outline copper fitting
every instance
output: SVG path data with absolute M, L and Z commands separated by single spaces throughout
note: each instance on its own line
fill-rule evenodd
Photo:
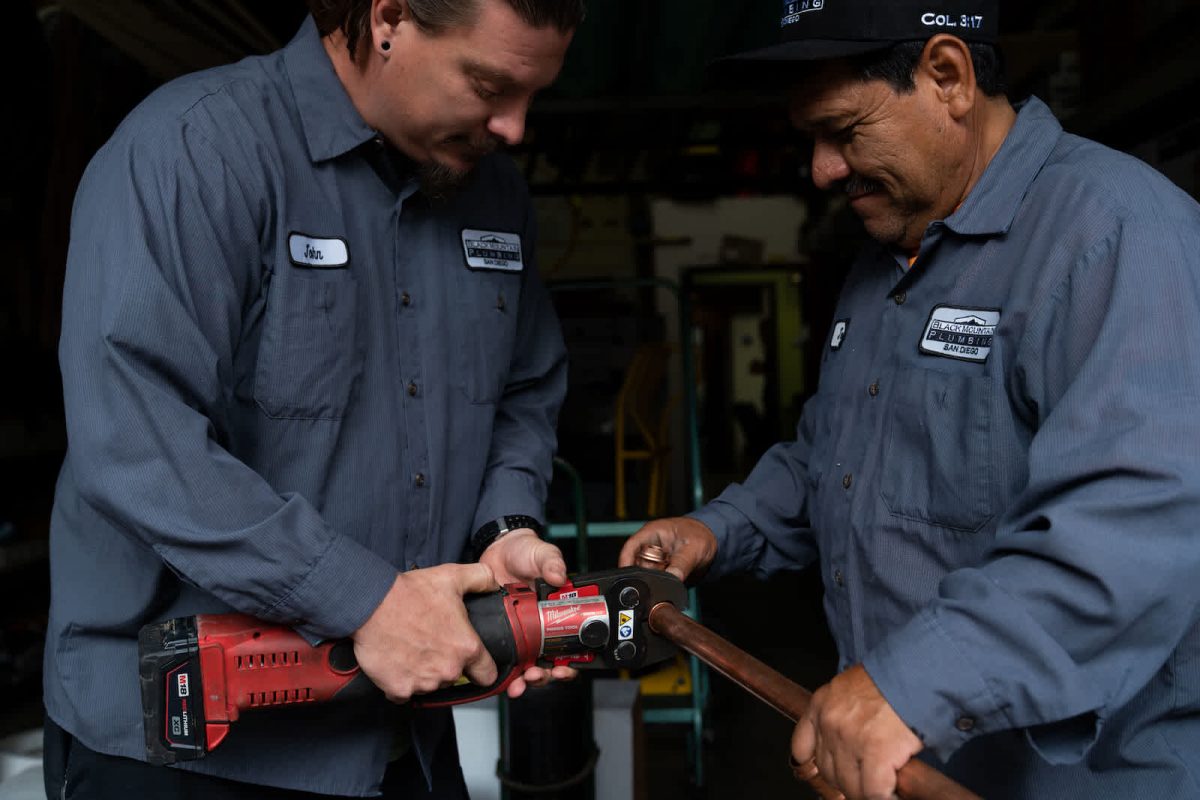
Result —
M 665 570 L 669 561 L 666 551 L 662 547 L 655 545 L 644 545 L 640 551 L 636 559 L 636 565 L 643 568 L 661 571 Z

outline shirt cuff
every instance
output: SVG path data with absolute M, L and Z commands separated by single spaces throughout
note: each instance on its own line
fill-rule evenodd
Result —
M 924 610 L 887 637 L 863 658 L 863 666 L 893 709 L 935 755 L 944 762 L 960 747 L 977 736 L 1010 728 L 1010 724 L 987 686 L 984 678 L 952 641 L 929 610 Z
M 464 533 L 468 538 L 484 524 L 504 516 L 513 515 L 521 515 L 530 516 L 545 523 L 545 502 L 544 493 L 537 490 L 528 477 L 522 473 L 512 470 L 499 470 L 487 476 L 484 487 L 477 505 L 471 530 Z
M 700 509 L 685 515 L 704 524 L 713 532 L 717 542 L 717 553 L 706 575 L 706 579 L 718 578 L 732 573 L 748 571 L 754 567 L 762 553 L 763 542 L 749 518 L 739 509 L 746 504 L 755 502 L 753 496 L 737 483 L 728 487 L 716 498 Z
M 1026 739 L 1032 748 L 1043 760 L 1052 765 L 1067 765 L 1080 763 L 1098 739 L 1103 725 L 1103 720 L 1096 712 L 1089 712 L 1063 721 L 1030 727 L 1025 732 Z
M 314 642 L 349 636 L 366 621 L 380 604 L 395 582 L 398 571 L 392 564 L 348 537 L 335 535 L 324 553 L 316 562 L 299 585 L 276 603 L 268 612 L 272 618 L 282 617 L 301 621 L 295 628 L 307 641 Z

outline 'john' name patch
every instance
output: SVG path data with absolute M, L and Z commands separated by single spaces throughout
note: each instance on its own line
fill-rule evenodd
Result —
M 933 308 L 918 349 L 924 354 L 982 363 L 986 360 L 991 351 L 994 334 L 1000 320 L 1001 309 L 962 308 L 940 305 Z
M 462 232 L 462 242 L 467 266 L 471 269 L 511 272 L 522 272 L 523 266 L 521 235 L 512 233 L 465 229 Z
M 288 238 L 289 254 L 292 263 L 299 267 L 322 269 L 336 269 L 348 267 L 349 262 L 348 246 L 345 241 L 339 238 L 319 238 L 292 232 Z

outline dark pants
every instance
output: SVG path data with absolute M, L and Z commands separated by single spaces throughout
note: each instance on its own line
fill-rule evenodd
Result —
M 284 800 L 320 800 L 331 796 L 254 785 L 166 767 L 153 766 L 137 760 L 100 754 L 87 748 L 46 716 L 44 735 L 44 773 L 48 800 Z M 389 765 L 383 781 L 382 796 L 385 800 L 468 800 L 468 795 L 458 763 L 457 749 L 453 735 L 448 735 L 441 744 L 432 765 L 435 791 L 429 791 L 414 751 Z

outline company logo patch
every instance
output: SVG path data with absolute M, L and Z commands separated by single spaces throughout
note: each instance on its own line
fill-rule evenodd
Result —
M 783 7 L 783 13 L 781 19 L 781 28 L 799 21 L 801 15 L 805 13 L 820 11 L 825 7 L 825 0 L 784 0 Z
M 985 362 L 991 351 L 995 330 L 1000 322 L 1001 309 L 963 308 L 940 305 L 933 307 L 919 346 L 920 352 L 931 355 L 981 363 Z
M 511 272 L 520 272 L 524 269 L 521 236 L 513 233 L 464 229 L 461 234 L 467 266 L 471 269 Z
M 830 350 L 837 350 L 841 347 L 845 338 L 850 320 L 848 319 L 839 320 L 834 324 L 830 341 Z
M 336 238 L 319 238 L 293 232 L 289 236 L 288 244 L 290 260 L 298 267 L 321 269 L 333 269 L 346 268 L 349 264 L 348 246 L 344 239 Z

